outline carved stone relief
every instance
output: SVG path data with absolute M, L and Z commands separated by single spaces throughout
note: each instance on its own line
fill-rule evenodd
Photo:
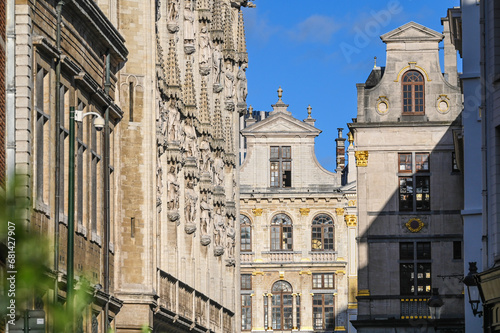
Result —
M 167 199 L 168 217 L 171 222 L 175 222 L 179 223 L 179 211 L 178 213 L 179 205 L 179 183 L 177 179 L 177 168 L 174 164 L 170 164 L 169 169 L 167 175 Z
M 184 205 L 185 220 L 186 219 L 185 229 L 186 233 L 190 234 L 196 231 L 197 226 L 196 225 L 196 218 L 197 214 L 196 205 L 198 198 L 198 196 L 194 188 L 194 180 L 188 179 L 186 182 L 186 186 L 184 196 L 185 200 Z
M 178 21 L 177 23 L 178 15 L 178 11 L 179 7 L 178 0 L 169 0 L 167 8 L 167 27 L 170 32 L 173 33 L 177 32 L 179 30 Z

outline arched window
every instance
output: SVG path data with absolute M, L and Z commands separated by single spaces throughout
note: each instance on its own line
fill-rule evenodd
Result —
M 411 70 L 406 72 L 403 76 L 402 80 L 403 100 L 403 114 L 408 115 L 423 115 L 425 110 L 424 105 L 424 79 L 421 73 L 415 70 Z
M 266 327 L 270 326 L 275 330 L 293 330 L 293 292 L 291 284 L 285 281 L 281 280 L 274 283 L 271 292 L 272 295 L 271 300 L 271 310 L 272 318 L 271 325 L 267 325 L 268 301 L 267 297 L 264 298 L 265 317 L 265 323 Z M 295 296 L 296 300 L 297 318 L 296 317 L 297 327 L 300 327 L 300 299 L 297 294 Z
M 278 214 L 273 217 L 271 224 L 271 250 L 293 250 L 292 227 L 292 223 L 291 219 L 288 215 L 284 214 Z
M 246 216 L 242 214 L 240 214 L 240 250 L 243 251 L 251 251 L 251 224 L 250 219 Z
M 311 246 L 313 251 L 334 250 L 334 231 L 333 220 L 329 215 L 325 214 L 319 214 L 313 219 L 312 226 L 312 244 Z

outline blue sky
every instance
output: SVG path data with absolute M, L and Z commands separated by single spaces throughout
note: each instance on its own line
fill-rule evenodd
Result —
M 364 83 L 374 65 L 374 56 L 377 56 L 377 65 L 385 67 L 385 44 L 380 40 L 379 36 L 408 22 L 414 21 L 442 33 L 442 28 L 440 18 L 446 16 L 447 8 L 460 5 L 460 0 L 398 0 L 376 1 L 370 0 L 348 1 L 315 0 L 311 1 L 255 0 L 256 8 L 244 8 L 249 66 L 247 71 L 248 87 L 247 103 L 257 110 L 272 111 L 271 105 L 277 101 L 277 90 L 280 85 L 283 90 L 283 101 L 288 104 L 293 116 L 301 120 L 306 119 L 308 104 L 312 106 L 312 115 L 316 120 L 316 127 L 323 131 L 316 140 L 316 155 L 321 165 L 332 172 L 335 168 L 335 140 L 338 126 L 345 128 L 344 135 L 347 131 L 347 123 L 356 116 L 356 83 Z

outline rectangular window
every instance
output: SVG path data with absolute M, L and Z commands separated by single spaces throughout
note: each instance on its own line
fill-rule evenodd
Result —
M 50 139 L 50 129 L 48 123 L 50 116 L 50 95 L 51 97 L 49 75 L 45 69 L 38 67 L 35 79 L 34 90 L 34 102 L 36 113 L 35 137 L 36 141 L 36 170 L 37 200 L 48 205 L 49 201 L 49 184 L 48 179 L 50 154 L 49 156 Z
M 401 295 L 430 295 L 431 291 L 431 242 L 400 242 L 400 291 Z
M 291 161 L 291 146 L 270 146 L 270 187 L 291 187 L 291 172 L 292 168 Z
M 313 325 L 315 330 L 333 330 L 335 324 L 334 319 L 334 298 L 333 294 L 313 294 Z
M 399 185 L 399 211 L 430 211 L 430 175 L 424 175 L 430 171 L 429 157 L 429 153 L 398 153 L 398 172 L 400 176 L 398 177 Z M 407 173 L 412 175 L 402 175 Z
M 458 260 L 458 259 L 462 259 L 462 242 L 460 241 L 454 241 L 453 244 L 453 259 Z
M 250 274 L 242 274 L 241 277 L 241 289 L 244 290 L 251 290 L 252 288 L 252 279 L 251 281 L 252 275 Z
M 460 169 L 459 169 L 456 157 L 456 153 L 454 152 L 452 152 L 452 172 L 460 172 Z
M 313 274 L 313 289 L 333 289 L 334 287 L 334 274 L 332 273 L 320 273 L 318 274 Z
M 251 296 L 249 295 L 242 295 L 241 298 L 241 322 L 242 324 L 241 329 L 244 330 L 251 330 L 252 328 L 252 315 Z
M 243 251 L 251 251 L 251 227 L 242 225 L 240 228 L 241 235 L 240 240 L 240 250 Z

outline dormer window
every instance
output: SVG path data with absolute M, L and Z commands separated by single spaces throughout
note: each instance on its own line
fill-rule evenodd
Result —
M 291 146 L 270 146 L 270 187 L 291 187 Z
M 402 115 L 423 115 L 425 110 L 424 103 L 424 79 L 421 73 L 415 70 L 411 70 L 406 72 L 403 76 L 402 80 L 403 102 L 403 108 Z

